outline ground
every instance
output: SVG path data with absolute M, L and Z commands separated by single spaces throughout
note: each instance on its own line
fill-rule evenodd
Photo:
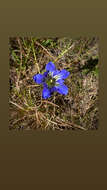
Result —
M 9 129 L 20 130 L 33 130 L 39 128 L 42 130 L 59 130 L 61 131 L 70 129 L 73 130 L 87 130 L 98 129 L 98 123 L 99 117 L 98 104 L 99 100 L 98 96 L 99 88 L 99 65 L 98 38 L 94 37 L 80 37 L 76 39 L 68 38 L 35 38 L 37 37 L 29 38 L 13 37 L 9 39 L 9 63 L 10 67 L 9 74 L 9 82 L 10 86 L 9 97 Z M 70 73 L 69 77 L 65 80 L 65 84 L 68 86 L 69 90 L 68 94 L 66 96 L 56 93 L 53 94 L 50 98 L 46 100 L 42 99 L 42 92 L 43 86 L 36 84 L 33 80 L 33 76 L 38 73 L 44 73 L 46 64 L 51 60 L 56 65 L 57 69 L 67 69 Z

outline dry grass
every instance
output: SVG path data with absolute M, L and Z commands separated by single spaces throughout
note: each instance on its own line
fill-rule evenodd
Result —
M 99 70 L 98 40 L 97 38 L 83 38 L 81 37 L 77 39 L 65 38 L 21 38 L 10 38 L 9 49 L 9 53 L 10 57 L 9 61 L 10 67 L 10 74 L 9 78 L 10 86 L 9 100 L 10 110 L 9 125 L 9 129 L 22 129 L 27 130 L 40 128 L 43 130 L 59 130 L 61 131 L 70 129 L 77 130 L 81 130 L 98 129 L 98 94 L 99 86 L 98 82 Z M 68 95 L 66 96 L 56 93 L 46 100 L 42 99 L 42 86 L 35 83 L 32 78 L 34 74 L 39 73 L 43 73 L 45 70 L 45 66 L 49 61 L 53 61 L 58 69 L 66 69 L 72 74 L 66 79 L 66 83 L 69 89 Z

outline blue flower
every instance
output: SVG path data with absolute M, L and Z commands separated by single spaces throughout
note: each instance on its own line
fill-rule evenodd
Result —
M 61 71 L 56 69 L 56 68 L 53 62 L 49 62 L 46 66 L 46 72 L 45 72 L 42 74 L 37 74 L 33 76 L 34 81 L 38 84 L 42 84 L 43 86 L 42 98 L 43 97 L 45 99 L 49 98 L 53 92 L 57 92 L 63 95 L 67 95 L 68 91 L 68 87 L 64 84 L 64 79 L 65 79 L 69 76 L 70 72 L 69 72 L 65 69 L 61 70 Z

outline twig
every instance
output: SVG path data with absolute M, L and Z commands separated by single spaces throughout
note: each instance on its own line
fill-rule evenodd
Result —
M 45 102 L 54 106 L 59 107 L 59 106 L 54 103 L 44 100 L 41 102 Z
M 55 59 L 56 58 L 52 55 L 51 54 L 45 47 L 38 42 L 36 40 L 35 44 L 36 44 L 42 48 L 54 61 Z
M 42 96 L 41 98 L 41 102 L 40 105 L 36 106 L 38 108 L 44 103 L 46 103 L 54 106 L 59 108 L 60 107 L 52 102 L 50 102 L 46 100 L 42 100 Z M 34 109 L 36 107 L 31 107 Z M 38 100 L 38 102 L 39 102 L 39 101 Z
M 26 112 L 27 112 L 29 111 L 25 109 L 21 106 L 16 103 L 15 103 L 11 101 L 9 102 L 14 105 L 20 109 Z
M 27 88 L 40 86 L 41 85 L 29 85 L 25 87 L 27 87 Z
M 25 117 L 26 119 L 26 116 L 22 116 L 24 117 L 18 119 L 15 121 L 14 121 L 12 125 L 14 125 L 18 122 L 24 119 Z
M 53 124 L 57 125 L 57 123 L 46 118 L 46 120 Z
M 83 130 L 87 131 L 86 130 L 88 129 L 85 129 L 85 128 L 73 123 L 74 122 L 69 122 L 71 123 L 60 120 L 56 119 L 56 121 L 61 123 L 62 124 L 66 126 L 68 126 L 72 128 L 73 128 L 73 126 L 76 128 Z
M 38 124 L 40 125 L 41 124 L 38 116 L 39 116 L 37 109 L 35 110 L 37 123 Z
M 53 124 L 57 125 L 57 123 L 53 121 L 49 120 L 51 119 L 46 118 L 46 116 L 44 116 L 40 111 L 40 115 L 43 115 L 41 116 L 49 122 Z
M 75 44 L 72 44 L 72 45 L 61 53 L 54 61 L 55 62 L 59 60 L 57 59 L 60 59 L 63 55 L 69 51 L 69 50 L 74 48 Z
M 47 128 L 50 122 L 51 121 L 48 121 L 46 127 L 45 125 L 45 130 Z M 51 120 L 53 117 L 53 116 L 49 119 Z
M 55 94 L 54 96 L 54 118 L 55 116 Z

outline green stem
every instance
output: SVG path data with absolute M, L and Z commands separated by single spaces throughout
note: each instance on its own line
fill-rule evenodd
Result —
M 38 71 L 40 74 L 40 69 L 38 64 L 37 61 L 35 51 L 34 46 L 34 42 L 32 38 L 32 47 L 34 58 Z
M 74 43 L 71 47 L 69 44 L 69 47 L 60 54 L 54 61 L 55 62 L 59 60 L 57 59 L 59 59 L 72 48 L 74 47 Z

